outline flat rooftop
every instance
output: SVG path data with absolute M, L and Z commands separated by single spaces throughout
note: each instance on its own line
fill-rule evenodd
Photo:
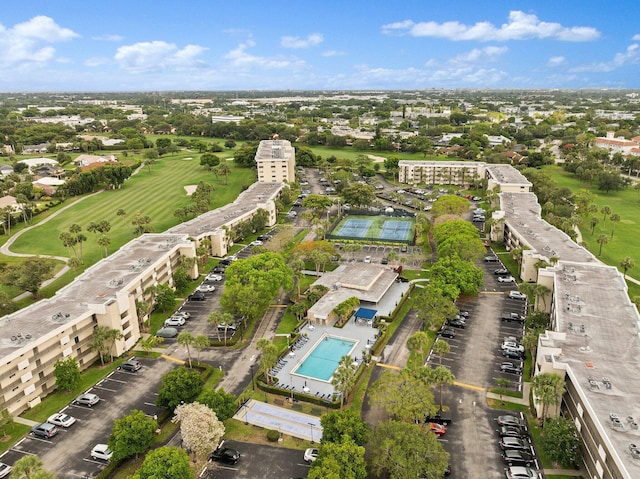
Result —
M 631 427 L 626 417 L 632 417 L 640 424 L 640 377 L 640 317 L 635 306 L 628 297 L 626 284 L 622 276 L 615 267 L 593 264 L 584 264 L 560 261 L 556 267 L 555 292 L 557 331 L 566 333 L 566 339 L 554 342 L 553 346 L 561 348 L 562 356 L 554 358 L 554 362 L 565 363 L 567 371 L 588 402 L 587 406 L 594 412 L 593 417 L 598 427 L 612 443 L 610 450 L 618 455 L 633 477 L 640 477 L 640 461 L 631 457 L 628 447 L 630 443 L 640 443 L 640 430 Z M 622 427 L 615 427 L 609 414 L 617 414 L 622 421 Z
M 378 303 L 394 282 L 398 275 L 393 269 L 369 263 L 356 263 L 347 265 L 341 265 L 333 271 L 324 273 L 313 285 L 319 284 L 325 286 L 331 290 L 345 289 L 352 292 L 351 296 L 356 296 L 362 301 L 374 303 Z
M 170 228 L 167 232 L 175 234 L 186 234 L 193 237 L 197 237 L 205 233 L 215 231 L 228 223 L 249 213 L 267 202 L 276 198 L 284 185 L 283 183 L 262 183 L 258 182 L 253 184 L 239 195 L 234 202 L 200 215 L 193 219 Z
M 261 161 L 284 160 L 288 159 L 295 153 L 290 142 L 286 140 L 262 140 L 259 145 L 255 158 L 257 162 Z
M 190 245 L 186 235 L 156 234 L 146 234 L 129 242 L 116 252 L 92 266 L 79 276 L 74 281 L 58 291 L 52 298 L 40 300 L 32 305 L 0 318 L 0 358 L 4 357 L 51 332 L 95 311 L 96 305 L 102 305 L 114 300 L 119 292 L 126 291 L 129 283 L 138 279 L 143 271 L 154 266 L 157 262 L 166 257 L 167 251 L 185 244 Z
M 501 208 L 505 213 L 505 219 L 508 223 L 510 228 L 518 232 L 521 237 L 529 244 L 532 250 L 550 257 L 557 257 L 564 260 L 594 264 L 600 264 L 600 261 L 587 250 L 576 244 L 567 234 L 546 222 L 540 217 L 541 209 L 535 194 L 524 192 L 518 193 L 500 193 Z
M 490 174 L 493 180 L 497 183 L 501 185 L 513 184 L 516 185 L 527 185 L 532 188 L 532 183 L 518 170 L 512 166 L 507 164 L 485 164 L 486 169 Z

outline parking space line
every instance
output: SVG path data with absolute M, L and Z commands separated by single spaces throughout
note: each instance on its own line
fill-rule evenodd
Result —
M 400 370 L 401 368 L 397 366 L 393 365 L 386 364 L 382 363 L 376 363 L 376 365 L 384 368 L 396 370 Z
M 462 387 L 464 388 L 479 391 L 486 391 L 486 388 L 484 387 L 474 385 L 463 383 L 456 381 L 454 381 L 453 385 Z
M 104 380 L 107 380 L 112 381 L 120 383 L 125 384 L 128 382 L 126 381 L 115 379 L 109 377 Z
M 97 389 L 108 391 L 111 392 L 117 392 L 117 390 L 115 390 L 104 387 L 97 385 L 94 387 Z
M 173 357 L 168 355 L 164 355 L 164 354 L 160 356 L 164 359 L 166 359 L 175 362 L 179 364 L 185 364 L 185 361 L 178 358 Z

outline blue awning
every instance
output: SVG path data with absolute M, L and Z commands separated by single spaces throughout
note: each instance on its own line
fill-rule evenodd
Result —
M 375 316 L 377 312 L 377 310 L 366 308 L 360 308 L 356 311 L 355 316 L 355 318 L 361 318 L 369 320 L 374 319 Z

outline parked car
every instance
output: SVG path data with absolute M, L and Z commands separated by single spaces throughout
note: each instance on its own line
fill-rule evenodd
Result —
M 522 369 L 518 366 L 515 364 L 511 362 L 505 362 L 501 363 L 500 368 L 501 372 L 512 374 L 518 374 L 518 375 L 522 373 Z
M 164 327 L 174 327 L 178 326 L 179 327 L 183 326 L 186 322 L 184 318 L 172 316 L 173 317 L 168 318 L 164 323 Z
M 502 321 L 511 322 L 518 322 L 522 323 L 525 321 L 525 317 L 515 312 L 509 312 L 511 313 L 501 315 L 501 319 Z
M 91 450 L 91 456 L 94 460 L 98 459 L 108 461 L 112 458 L 113 453 L 107 444 L 98 444 Z
M 446 432 L 446 426 L 436 423 L 428 423 L 427 427 L 428 427 L 430 431 L 440 436 L 445 434 Z
M 500 426 L 504 426 L 521 427 L 521 422 L 519 418 L 515 416 L 511 415 L 502 415 L 497 418 L 498 425 Z
M 230 324 L 224 323 L 219 323 L 218 325 L 218 329 L 221 330 L 234 330 L 234 332 L 237 328 L 237 325 L 234 323 L 228 323 Z
M 500 437 L 526 437 L 526 433 L 521 427 L 517 426 L 500 426 L 497 430 Z
M 509 291 L 508 296 L 511 300 L 512 299 L 526 300 L 527 298 L 526 294 L 522 293 L 518 291 Z
M 447 320 L 446 325 L 449 326 L 457 328 L 462 329 L 466 328 L 466 322 L 462 319 L 450 319 L 452 320 Z
M 214 292 L 216 288 L 212 285 L 204 283 L 202 284 L 200 284 L 196 289 L 197 292 L 207 293 Z
M 226 267 L 223 265 L 219 265 L 215 267 L 214 267 L 212 271 L 212 273 L 217 274 L 221 274 L 225 272 Z
M 263 241 L 259 240 L 254 240 L 248 245 L 251 246 L 261 246 L 263 245 Z
M 502 350 L 502 353 L 503 357 L 510 359 L 515 359 L 520 360 L 524 358 L 524 352 L 522 352 L 514 350 Z
M 443 337 L 448 338 L 455 338 L 456 334 L 455 330 L 454 330 L 450 328 L 444 328 L 440 330 L 438 334 Z
M 205 277 L 205 281 L 214 282 L 218 282 L 223 280 L 223 276 L 219 274 L 210 273 Z
M 65 427 L 65 428 L 69 427 L 75 423 L 76 419 L 69 415 L 62 413 L 57 413 L 50 416 L 47 420 L 48 423 L 61 427 Z
M 179 331 L 175 328 L 171 327 L 165 327 L 160 329 L 156 332 L 156 336 L 163 338 L 173 338 L 177 336 Z
M 505 474 L 507 479 L 538 479 L 539 475 L 536 471 L 528 467 L 518 466 L 513 466 L 505 469 Z
M 193 301 L 205 301 L 206 297 L 205 294 L 199 291 L 197 291 L 188 296 L 188 300 Z
M 83 405 L 89 407 L 96 405 L 100 400 L 99 396 L 95 394 L 91 393 L 86 393 L 78 396 L 73 402 L 78 405 Z
M 384 265 L 388 264 L 389 261 L 387 257 L 383 257 L 381 260 L 381 264 L 385 264 Z
M 7 476 L 10 472 L 12 468 L 10 465 L 0 462 L 0 478 L 3 478 Z
M 503 437 L 500 441 L 500 446 L 502 450 L 512 449 L 528 451 L 530 447 L 529 443 L 521 438 L 509 437 Z
M 319 450 L 316 448 L 309 448 L 305 450 L 304 455 L 303 457 L 305 462 L 310 463 L 311 463 L 316 460 Z
M 468 318 L 470 315 L 469 311 L 464 310 L 460 310 L 458 313 L 459 316 L 464 318 Z
M 497 275 L 505 275 L 509 274 L 509 270 L 505 268 L 502 268 L 494 270 L 494 274 Z
M 501 349 L 504 350 L 512 350 L 524 353 L 524 346 L 521 345 L 514 341 L 503 341 L 501 345 Z
M 48 422 L 37 424 L 31 428 L 31 435 L 42 438 L 47 439 L 51 438 L 57 434 L 59 430 L 57 426 Z
M 120 365 L 120 369 L 131 372 L 135 372 L 139 370 L 141 367 L 141 363 L 137 360 L 133 358 L 126 361 Z
M 221 462 L 226 463 L 233 464 L 237 463 L 240 457 L 240 453 L 236 450 L 230 448 L 224 447 L 224 441 L 210 454 L 209 461 Z
M 485 263 L 486 262 L 499 262 L 499 260 L 496 256 L 490 255 L 486 256 L 484 258 Z
M 182 317 L 186 320 L 190 319 L 191 317 L 190 313 L 186 311 L 177 311 L 172 314 L 173 317 Z
M 502 458 L 505 463 L 510 466 L 529 466 L 535 463 L 535 458 L 529 453 L 525 451 L 515 450 L 504 450 L 502 456 Z
M 515 278 L 513 276 L 509 275 L 510 276 L 500 276 L 497 278 L 498 282 L 504 283 L 508 283 L 515 282 Z
M 485 217 L 483 216 L 475 216 L 472 218 L 472 222 L 485 222 Z
M 364 263 L 371 263 L 371 256 L 366 256 L 364 259 Z

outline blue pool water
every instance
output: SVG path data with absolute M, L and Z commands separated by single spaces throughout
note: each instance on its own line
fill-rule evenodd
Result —
M 303 376 L 324 381 L 328 381 L 336 370 L 342 357 L 349 354 L 357 342 L 355 341 L 329 336 L 325 336 L 309 353 L 302 362 L 292 373 Z

